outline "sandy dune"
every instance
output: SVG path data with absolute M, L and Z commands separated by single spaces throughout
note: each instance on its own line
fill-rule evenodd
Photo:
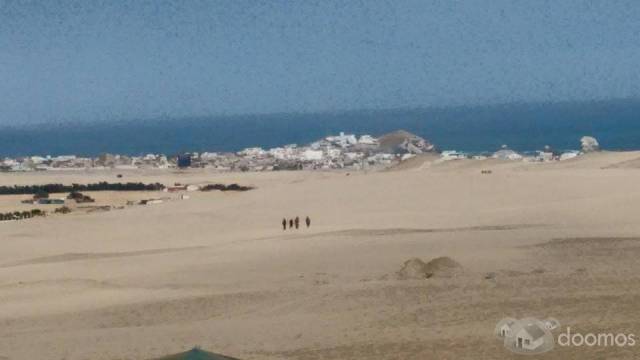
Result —
M 204 170 L 177 171 L 76 171 L 0 175 L 0 184 L 64 183 L 106 181 L 181 183 L 232 182 L 258 187 L 246 193 L 190 193 L 190 200 L 178 200 L 176 195 L 163 204 L 127 207 L 106 212 L 78 213 L 12 222 L 0 222 L 0 359 L 146 359 L 187 350 L 195 346 L 243 359 L 516 359 L 493 334 L 496 323 L 504 317 L 553 317 L 578 332 L 640 333 L 640 171 L 636 165 L 640 153 L 601 153 L 553 164 L 469 160 L 438 163 L 424 157 L 393 171 L 362 173 L 324 172 L 292 172 L 217 174 Z M 538 359 L 638 359 L 640 347 L 558 347 Z M 454 275 L 419 278 L 396 276 L 407 260 L 417 258 L 426 263 L 442 256 L 460 269 Z M 312 216 L 312 228 L 282 231 L 280 224 L 282 217 Z M 99 202 L 121 204 L 155 194 L 94 194 Z M 22 197 L 0 197 L 0 208 L 17 207 Z

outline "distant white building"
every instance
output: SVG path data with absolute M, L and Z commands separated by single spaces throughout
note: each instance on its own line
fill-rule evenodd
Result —
M 355 160 L 359 159 L 363 157 L 363 154 L 361 153 L 352 152 L 348 152 L 344 154 L 347 159 L 351 160 Z
M 276 159 L 281 160 L 294 159 L 298 153 L 298 148 L 297 150 L 296 145 L 288 145 L 288 146 L 277 148 L 273 148 L 268 151 L 268 154 Z
M 503 145 L 501 149 L 501 150 L 496 151 L 492 156 L 493 158 L 503 160 L 522 160 L 523 156 L 514 151 L 510 149 L 508 149 L 506 145 Z
M 463 159 L 467 157 L 464 153 L 453 150 L 449 150 L 445 151 L 442 151 L 441 156 L 442 160 L 454 160 Z
M 554 155 L 552 152 L 546 151 L 538 151 L 537 154 L 536 159 L 539 161 L 546 162 L 553 161 L 554 159 Z
M 39 156 L 31 156 L 30 159 L 33 164 L 40 164 L 46 161 L 47 159 L 47 158 Z
M 378 145 L 378 140 L 375 138 L 369 135 L 363 135 L 358 139 L 358 143 L 364 145 Z
M 569 151 L 560 155 L 559 160 L 562 161 L 568 160 L 576 157 L 579 156 L 580 152 L 576 151 Z
M 301 159 L 307 161 L 318 161 L 323 159 L 323 152 L 320 150 L 304 150 L 301 155 Z
M 53 161 L 62 162 L 74 160 L 76 159 L 76 156 L 74 155 L 59 155 L 61 156 L 56 156 L 52 158 Z
M 2 161 L 2 165 L 9 166 L 14 166 L 19 164 L 19 162 L 17 160 L 8 158 L 6 158 Z
M 327 157 L 331 159 L 335 159 L 339 157 L 342 153 L 340 149 L 330 148 L 326 150 L 327 156 Z
M 259 147 L 254 147 L 252 148 L 247 148 L 239 152 L 238 151 L 238 155 L 248 157 L 252 157 L 254 158 L 261 157 L 267 154 L 267 152 L 261 148 Z
M 346 147 L 354 145 L 358 143 L 358 141 L 355 135 L 351 134 L 347 135 L 343 132 L 340 132 L 340 134 L 336 136 L 330 136 L 325 138 L 325 140 L 337 146 L 344 147 Z
M 366 160 L 368 163 L 372 165 L 377 164 L 388 164 L 392 162 L 395 156 L 392 154 L 384 153 L 380 153 L 368 157 Z
M 218 156 L 218 154 L 214 152 L 205 152 L 201 154 L 200 158 L 203 160 L 213 160 L 217 158 Z

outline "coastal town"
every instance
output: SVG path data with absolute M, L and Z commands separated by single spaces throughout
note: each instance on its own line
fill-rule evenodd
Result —
M 158 154 L 149 154 L 138 156 L 110 154 L 102 154 L 96 157 L 84 157 L 75 155 L 7 157 L 0 160 L 0 171 L 9 172 L 86 169 L 88 168 L 137 169 L 207 168 L 222 172 L 296 170 L 327 170 L 336 169 L 359 170 L 372 170 L 385 168 L 422 154 L 430 154 L 439 156 L 441 161 L 465 159 L 481 159 L 493 158 L 502 160 L 536 162 L 564 161 L 578 156 L 584 153 L 599 150 L 599 143 L 594 137 L 585 136 L 580 139 L 580 150 L 568 150 L 558 151 L 548 146 L 532 153 L 519 153 L 504 145 L 492 153 L 469 153 L 452 150 L 440 150 L 428 140 L 403 130 L 398 130 L 376 138 L 370 135 L 339 134 L 327 137 L 304 146 L 293 144 L 267 149 L 257 147 L 247 148 L 237 152 L 193 152 L 174 155 Z

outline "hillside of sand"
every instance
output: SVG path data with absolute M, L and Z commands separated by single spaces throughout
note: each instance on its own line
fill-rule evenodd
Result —
M 640 171 L 631 165 L 640 153 L 597 153 L 564 162 L 545 164 L 483 160 L 461 160 L 439 163 L 416 160 L 417 165 L 384 172 L 286 172 L 219 174 L 200 169 L 181 172 L 142 170 L 124 172 L 122 181 L 174 183 L 237 183 L 257 187 L 244 193 L 192 192 L 189 199 L 101 212 L 71 214 L 0 223 L 0 359 L 95 359 L 151 359 L 197 347 L 243 359 L 515 359 L 494 336 L 494 327 L 503 317 L 553 317 L 576 332 L 640 333 L 640 221 Z M 0 174 L 0 184 L 85 183 L 120 180 L 113 171 L 52 172 Z M 558 347 L 540 359 L 637 359 L 638 347 Z M 94 194 L 101 204 L 123 203 L 154 194 Z M 311 216 L 311 227 L 282 231 L 280 221 L 294 216 Z M 0 206 L 10 208 L 21 199 L 0 197 Z

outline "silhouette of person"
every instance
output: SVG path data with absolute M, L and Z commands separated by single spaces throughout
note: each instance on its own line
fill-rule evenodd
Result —
M 292 229 L 294 225 L 293 224 L 294 219 L 293 221 L 293 219 L 289 219 L 289 228 Z
M 300 217 L 296 216 L 295 221 L 295 228 L 298 229 L 299 227 L 299 218 Z
M 286 230 L 287 222 L 285 218 L 282 219 L 282 224 L 283 230 Z
M 310 227 L 311 221 L 308 215 L 305 220 L 305 222 L 308 229 Z

